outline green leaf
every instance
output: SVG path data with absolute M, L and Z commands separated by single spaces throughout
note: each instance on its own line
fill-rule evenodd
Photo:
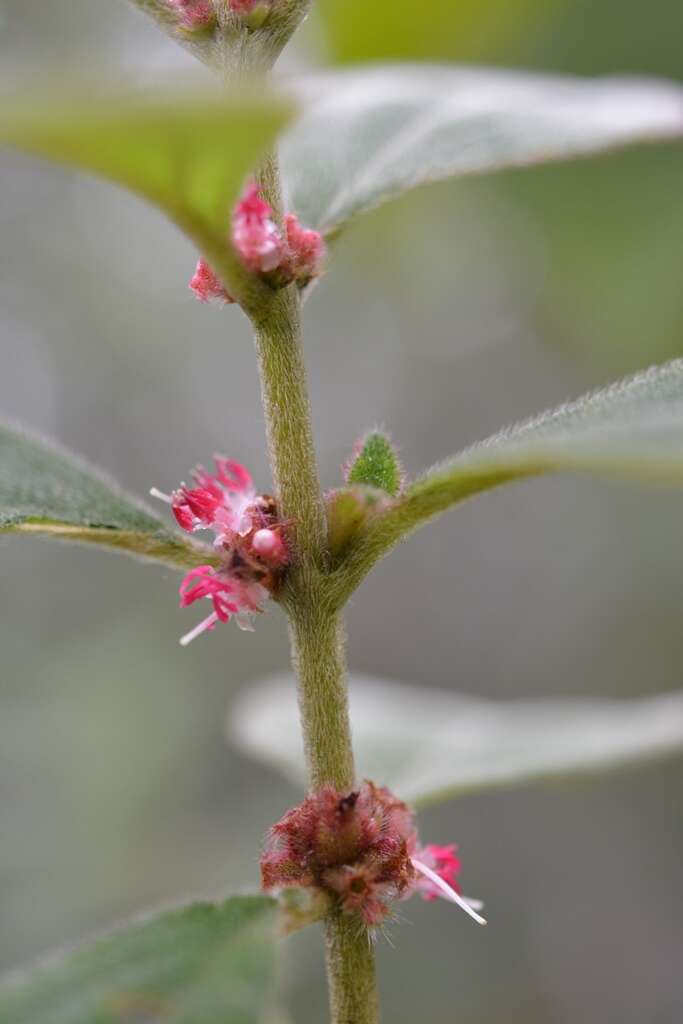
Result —
M 337 600 L 344 601 L 377 560 L 400 539 L 436 515 L 474 495 L 511 481 L 552 472 L 571 472 L 629 479 L 650 484 L 683 486 L 683 358 L 652 369 L 505 430 L 433 468 L 407 488 L 403 494 L 386 509 L 373 516 L 351 542 L 343 564 L 337 569 Z
M 270 1010 L 274 983 L 277 904 L 268 896 L 235 896 L 219 904 L 199 903 L 142 920 L 23 975 L 7 978 L 0 987 L 0 1018 L 4 1024 L 160 1024 L 217 1024 L 260 1024 Z
M 683 88 L 670 82 L 641 79 L 589 79 L 496 70 L 422 65 L 381 65 L 316 74 L 298 81 L 297 89 L 306 109 L 282 142 L 282 164 L 290 202 L 304 223 L 328 234 L 339 230 L 354 216 L 419 185 L 445 179 L 573 158 L 640 142 L 683 136 Z
M 683 692 L 630 700 L 568 699 L 489 701 L 358 676 L 351 683 L 351 716 L 358 775 L 390 786 L 398 795 L 420 807 L 467 793 L 522 784 L 533 780 L 562 779 L 623 767 L 634 762 L 648 761 L 683 751 Z M 299 733 L 294 680 L 276 676 L 248 688 L 231 710 L 228 725 L 229 737 L 241 750 L 268 763 L 299 783 L 305 778 Z
M 289 115 L 289 105 L 258 92 L 255 85 L 248 93 L 208 93 L 189 88 L 181 95 L 127 90 L 112 91 L 94 83 L 83 84 L 76 93 L 58 89 L 5 101 L 0 112 L 0 141 L 56 161 L 71 164 L 116 182 L 160 207 L 193 239 L 218 271 L 239 284 L 245 277 L 228 243 L 228 220 L 231 206 L 242 182 Z
M 0 531 L 42 535 L 54 538 L 101 545 L 182 568 L 196 565 L 205 558 L 211 561 L 209 549 L 196 544 L 169 530 L 166 522 L 152 513 L 140 502 L 121 491 L 115 483 L 67 451 L 15 428 L 0 423 Z
M 380 431 L 372 431 L 362 438 L 352 456 L 347 467 L 346 480 L 349 485 L 364 485 L 376 488 L 394 497 L 398 494 L 403 482 L 403 472 L 396 452 L 388 436 Z

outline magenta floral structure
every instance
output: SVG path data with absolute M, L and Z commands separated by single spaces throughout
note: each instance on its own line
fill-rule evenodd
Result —
M 418 893 L 427 900 L 442 897 L 458 905 L 480 924 L 486 923 L 477 911 L 482 905 L 461 895 L 457 880 L 460 864 L 455 855 L 456 846 L 421 845 L 412 809 L 388 790 L 367 780 L 350 792 L 340 792 L 331 786 L 325 786 L 310 795 L 299 805 L 289 810 L 269 831 L 261 861 L 262 886 L 266 891 L 294 886 L 320 890 L 337 903 L 343 912 L 356 915 L 369 927 L 381 925 L 392 913 L 393 903 Z
M 275 221 L 272 208 L 262 197 L 257 185 L 250 181 L 233 210 L 230 237 L 232 244 L 246 270 L 260 277 L 275 290 L 295 282 L 302 288 L 321 273 L 326 253 L 325 243 L 320 232 L 302 227 L 294 213 L 285 214 L 283 230 Z M 228 304 L 234 301 L 215 272 L 204 259 L 200 258 L 189 286 L 200 301 L 218 300 Z
M 213 630 L 218 623 L 233 620 L 243 630 L 253 629 L 253 616 L 262 611 L 262 603 L 277 590 L 290 557 L 286 536 L 286 524 L 279 520 L 275 501 L 269 495 L 257 495 L 251 475 L 240 463 L 218 455 L 214 457 L 216 470 L 213 474 L 198 465 L 192 473 L 194 487 L 183 483 L 169 495 L 152 487 L 151 494 L 170 505 L 179 526 L 186 531 L 211 530 L 214 534 L 213 546 L 220 559 L 219 566 L 199 565 L 186 574 L 180 585 L 180 606 L 186 607 L 205 597 L 212 605 L 212 612 L 180 640 L 184 646 L 203 632 Z

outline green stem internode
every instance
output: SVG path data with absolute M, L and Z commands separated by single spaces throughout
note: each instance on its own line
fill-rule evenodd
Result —
M 343 628 L 340 614 L 330 599 L 326 517 L 316 464 L 299 317 L 299 301 L 296 285 L 274 293 L 263 309 L 253 316 L 271 464 L 280 513 L 288 524 L 294 558 L 280 599 L 289 616 L 292 656 L 298 680 L 299 703 L 309 782 L 313 790 L 329 783 L 339 790 L 351 789 L 355 781 L 349 718 Z M 325 921 L 327 964 L 332 1024 L 377 1024 L 378 1014 L 374 956 L 367 931 L 358 920 L 335 910 Z M 276 161 L 271 157 L 264 166 L 259 178 L 263 193 L 278 217 L 282 214 Z

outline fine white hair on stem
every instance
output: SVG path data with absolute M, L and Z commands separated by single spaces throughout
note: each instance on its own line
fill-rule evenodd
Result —
M 416 870 L 429 879 L 443 894 L 445 898 L 456 904 L 478 923 L 483 926 L 487 923 L 485 919 L 477 913 L 473 906 L 464 898 L 459 895 L 451 886 L 434 871 L 424 863 L 417 859 L 411 857 L 411 861 Z

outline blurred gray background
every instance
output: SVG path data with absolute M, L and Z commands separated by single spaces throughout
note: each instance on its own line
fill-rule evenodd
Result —
M 274 609 L 251 635 L 224 628 L 181 651 L 176 642 L 191 614 L 177 611 L 175 574 L 95 551 L 6 537 L 0 544 L 2 676 L 0 682 L 0 967 L 12 967 L 146 907 L 189 893 L 255 884 L 263 831 L 300 795 L 290 785 L 227 749 L 221 723 L 235 694 L 287 661 L 284 621 Z M 331 487 L 358 432 L 379 422 L 391 429 L 411 473 L 497 428 L 629 371 L 683 353 L 683 147 L 655 147 L 578 164 L 435 187 L 368 216 L 347 233 L 306 310 L 307 352 L 322 478 Z M 0 411 L 61 440 L 143 495 L 152 484 L 167 490 L 217 448 L 249 464 L 264 490 L 269 486 L 255 364 L 247 324 L 236 309 L 201 308 L 186 288 L 196 253 L 161 215 L 110 185 L 6 151 L 0 155 Z M 525 789 L 469 798 L 423 814 L 422 835 L 461 846 L 467 890 L 485 897 L 492 926 L 481 932 L 443 904 L 411 903 L 378 949 L 387 1022 L 552 1023 L 673 1024 L 683 1019 L 680 760 L 575 786 Z M 534 482 L 484 496 L 414 537 L 378 569 L 356 596 L 348 613 L 350 664 L 358 670 L 423 685 L 500 698 L 543 695 L 641 695 L 679 687 L 683 652 L 683 495 L 564 478 Z M 516 31 L 462 44 L 436 28 L 417 54 L 591 73 L 634 71 L 683 77 L 681 0 L 607 0 L 556 0 L 551 15 L 509 4 Z M 190 59 L 121 0 L 0 0 L 0 75 L 4 84 L 59 70 L 194 74 Z M 292 941 L 283 995 L 298 1024 L 324 1020 L 325 997 L 319 937 L 312 930 Z M 324 23 L 315 16 L 286 62 L 290 69 L 325 60 Z

